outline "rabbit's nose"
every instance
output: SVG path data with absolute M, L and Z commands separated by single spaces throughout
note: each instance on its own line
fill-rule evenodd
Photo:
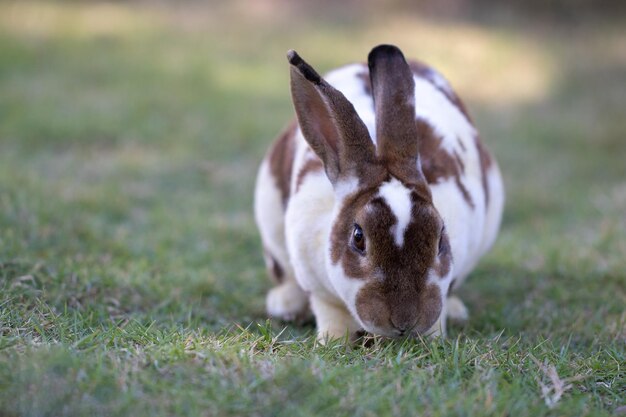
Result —
M 417 319 L 411 320 L 398 320 L 396 317 L 395 320 L 392 316 L 391 321 L 391 323 L 394 328 L 399 334 L 401 336 L 410 331 L 415 327 L 417 323 Z
M 400 299 L 396 307 L 391 309 L 389 317 L 390 322 L 394 329 L 402 334 L 410 332 L 417 324 L 419 316 L 417 308 L 415 304 L 411 299 L 406 298 L 404 299 Z

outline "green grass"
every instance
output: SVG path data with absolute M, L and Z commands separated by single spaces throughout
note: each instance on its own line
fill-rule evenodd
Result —
M 0 3 L 0 416 L 104 415 L 238 415 L 610 416 L 626 404 L 626 58 L 626 24 L 618 19 L 574 25 L 494 16 L 477 19 L 427 18 L 416 10 L 341 7 L 331 12 L 297 3 L 275 12 L 237 2 L 175 6 L 126 3 L 34 3 L 21 1 Z M 472 313 L 465 327 L 452 327 L 447 341 L 368 341 L 367 346 L 315 345 L 313 328 L 266 322 L 263 294 L 269 288 L 251 210 L 255 169 L 270 141 L 292 116 L 285 51 L 293 47 L 321 70 L 365 57 L 370 47 L 380 42 L 397 42 L 409 56 L 419 56 L 441 68 L 466 100 L 486 143 L 498 157 L 505 177 L 508 201 L 499 242 L 468 280 L 460 293 Z M 550 409 L 541 388 L 554 386 L 549 369 L 572 384 Z

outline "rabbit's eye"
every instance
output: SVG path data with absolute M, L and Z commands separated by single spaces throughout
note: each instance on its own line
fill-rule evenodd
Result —
M 361 227 L 355 223 L 352 235 L 352 247 L 358 252 L 363 255 L 365 252 L 365 237 Z

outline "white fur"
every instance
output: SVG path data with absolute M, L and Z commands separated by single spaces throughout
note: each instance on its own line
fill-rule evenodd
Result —
M 306 291 L 313 293 L 322 293 L 326 297 L 337 297 L 334 293 L 324 266 L 326 262 L 326 255 L 329 250 L 329 240 L 330 228 L 333 221 L 333 212 L 335 204 L 335 194 L 333 188 L 324 173 L 322 172 L 306 176 L 296 192 L 292 197 L 284 217 L 286 242 L 287 249 L 293 261 L 293 265 L 297 282 Z M 306 154 L 297 152 L 296 159 L 294 163 L 294 172 L 299 172 L 306 159 Z M 307 146 L 302 137 L 299 133 L 297 139 L 297 146 L 301 148 Z M 292 192 L 295 192 L 295 181 L 292 185 Z
M 481 256 L 487 252 L 495 242 L 501 221 L 505 195 L 504 186 L 498 165 L 494 159 L 493 165 L 488 172 L 487 176 L 489 191 L 490 189 L 489 202 L 486 208 L 486 214 L 483 241 L 481 247 Z
M 449 239 L 454 263 L 457 287 L 474 266 L 478 259 L 483 232 L 484 216 L 483 210 L 472 210 L 463 197 L 453 179 L 450 178 L 439 183 L 431 185 L 431 191 L 433 198 L 433 202 L 444 222 Z M 473 200 L 477 200 L 476 193 L 482 198 L 482 183 L 477 179 L 471 180 L 467 179 L 465 184 L 466 190 L 473 196 Z M 474 204 L 482 202 L 478 201 Z
M 326 266 L 328 273 L 331 277 L 331 283 L 335 292 L 340 297 L 338 297 L 346 307 L 347 310 L 351 313 L 353 318 L 362 325 L 363 325 L 356 311 L 356 297 L 361 288 L 365 285 L 365 281 L 346 276 L 346 275 L 341 265 L 333 265 L 329 258 L 327 259 Z
M 337 201 L 342 201 L 346 199 L 350 195 L 357 191 L 359 182 L 358 178 L 350 177 L 352 178 L 344 179 L 340 180 L 334 187 L 335 193 L 335 197 Z
M 441 89 L 446 93 L 448 94 L 452 94 L 453 93 L 449 84 L 447 80 L 439 73 L 438 72 L 431 69 L 431 70 L 428 71 L 428 75 L 435 86 Z
M 272 183 L 266 163 L 262 165 L 257 183 L 255 211 L 264 244 L 282 262 L 285 258 L 291 263 L 297 284 L 310 294 L 311 307 L 316 317 L 319 338 L 340 337 L 347 332 L 354 332 L 361 323 L 356 311 L 355 298 L 364 281 L 347 277 L 340 265 L 333 265 L 330 258 L 330 232 L 343 200 L 356 190 L 358 178 L 338 184 L 335 191 L 323 172 L 307 176 L 296 193 L 296 177 L 307 158 L 307 145 L 299 131 L 296 138 L 297 147 L 291 186 L 292 196 L 284 216 L 284 225 L 278 190 Z M 416 117 L 428 121 L 443 139 L 442 146 L 448 153 L 456 152 L 461 157 L 465 170 L 462 181 L 474 204 L 474 209 L 464 199 L 457 185 L 449 178 L 431 186 L 434 204 L 444 221 L 450 241 L 454 264 L 448 277 L 438 282 L 442 293 L 443 310 L 441 316 L 429 332 L 434 335 L 445 335 L 445 324 L 448 307 L 445 295 L 452 279 L 456 279 L 455 288 L 459 285 L 494 241 L 498 231 L 504 200 L 503 184 L 496 163 L 488 173 L 489 205 L 485 207 L 479 155 L 475 145 L 476 131 L 468 119 L 446 96 L 440 89 L 452 91 L 444 78 L 434 71 L 429 76 L 433 81 L 415 75 L 415 95 Z M 345 95 L 352 103 L 375 143 L 375 117 L 372 97 L 365 92 L 362 79 L 357 76 L 368 68 L 360 63 L 336 69 L 326 76 L 326 80 Z M 381 187 L 381 193 L 399 220 L 393 234 L 397 244 L 402 245 L 406 228 L 410 219 L 406 213 L 406 193 L 393 180 Z M 459 305 L 453 300 L 449 308 L 451 316 L 458 315 Z
M 281 193 L 271 175 L 268 161 L 266 159 L 261 165 L 258 172 L 255 190 L 254 207 L 255 219 L 260 231 L 265 249 L 270 253 L 282 264 L 290 267 L 289 257 L 286 250 L 285 243 L 285 225 L 283 216 L 278 214 L 283 212 Z M 271 260 L 266 258 L 266 263 L 271 267 Z
M 352 104 L 367 128 L 370 136 L 375 144 L 376 142 L 375 115 L 374 111 L 373 101 L 370 95 L 366 93 L 362 80 L 357 75 L 364 73 L 368 74 L 368 66 L 361 64 L 352 64 L 337 69 L 328 73 L 325 77 L 326 81 L 344 94 Z
M 269 316 L 286 320 L 291 320 L 305 313 L 308 305 L 308 296 L 296 282 L 292 265 L 285 244 L 285 237 L 282 196 L 270 172 L 268 161 L 264 161 L 259 170 L 255 192 L 255 218 L 261 233 L 265 250 L 265 260 L 268 270 L 272 268 L 273 261 L 270 257 L 274 258 L 280 264 L 284 274 L 282 283 L 269 291 L 266 298 L 266 308 Z
M 404 243 L 404 237 L 406 230 L 410 223 L 411 219 L 411 214 L 412 204 L 410 196 L 411 191 L 395 178 L 392 178 L 392 180 L 383 184 L 380 188 L 379 194 L 385 201 L 395 215 L 397 222 L 392 226 L 395 244 L 399 247 L 402 247 Z

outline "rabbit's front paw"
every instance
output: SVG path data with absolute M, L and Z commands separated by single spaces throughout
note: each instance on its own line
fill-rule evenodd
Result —
M 309 315 L 308 304 L 308 296 L 295 282 L 289 281 L 273 288 L 268 292 L 266 300 L 267 311 L 270 317 L 286 321 L 291 321 L 302 318 Z
M 455 322 L 460 322 L 462 323 L 467 321 L 469 317 L 468 311 L 466 307 L 462 301 L 456 296 L 449 296 L 447 300 L 446 308 L 447 314 L 447 318 Z

